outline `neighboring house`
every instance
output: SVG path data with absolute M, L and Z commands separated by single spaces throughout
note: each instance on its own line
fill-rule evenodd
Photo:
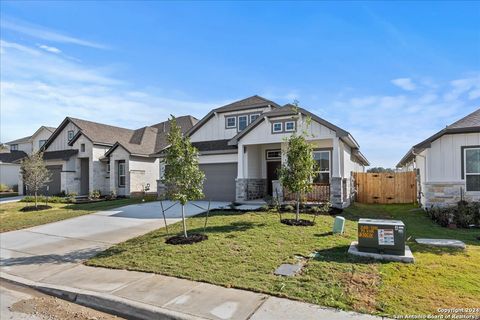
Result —
M 459 201 L 463 195 L 465 200 L 480 200 L 480 108 L 472 113 L 441 130 L 427 139 L 412 147 L 396 166 L 403 170 L 416 170 L 419 175 L 419 198 L 423 207 L 452 205 Z
M 200 152 L 200 167 L 205 173 L 204 192 L 205 198 L 213 200 L 242 201 L 261 199 L 268 195 L 282 195 L 284 190 L 279 187 L 277 171 L 284 160 L 283 153 L 287 144 L 285 140 L 291 133 L 308 131 L 307 140 L 314 144 L 315 150 L 313 155 L 320 165 L 320 172 L 313 182 L 319 191 L 318 198 L 312 200 L 330 200 L 335 205 L 341 207 L 349 206 L 353 193 L 352 172 L 361 171 L 369 164 L 365 157 L 360 153 L 358 144 L 348 132 L 303 109 L 288 105 L 281 107 L 274 102 L 258 96 L 252 96 L 211 111 L 187 132 L 193 144 Z M 307 118 L 311 119 L 311 123 L 307 127 Z M 326 194 L 329 199 L 320 198 Z
M 165 147 L 167 122 L 165 122 L 135 130 L 67 117 L 55 131 L 43 147 L 46 164 L 53 175 L 49 184 L 49 194 L 56 194 L 62 192 L 86 195 L 95 190 L 99 190 L 101 194 L 110 194 L 113 190 L 119 195 L 127 196 L 144 190 L 145 186 L 150 185 L 150 192 L 156 192 L 157 182 L 159 178 L 159 160 L 152 155 Z M 178 122 L 187 130 L 195 124 L 196 119 L 190 116 L 178 117 Z
M 46 142 L 55 130 L 56 128 L 53 127 L 41 126 L 33 135 L 5 143 L 9 146 L 10 151 L 23 151 L 29 155 L 38 151 Z
M 12 151 L 10 152 L 4 152 L 0 153 L 0 184 L 4 184 L 11 188 L 15 191 L 18 191 L 21 196 L 24 192 L 23 187 L 23 182 L 21 178 L 20 171 L 20 160 L 28 156 L 24 151 Z

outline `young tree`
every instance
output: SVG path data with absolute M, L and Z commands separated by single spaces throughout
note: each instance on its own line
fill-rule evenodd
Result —
M 299 214 L 300 194 L 311 191 L 313 178 L 316 173 L 316 163 L 313 157 L 313 147 L 308 143 L 303 135 L 292 134 L 288 139 L 288 148 L 286 154 L 286 160 L 283 164 L 279 172 L 280 180 L 283 186 L 287 188 L 290 191 L 296 194 L 296 221 L 299 221 Z
M 38 191 L 47 184 L 50 180 L 51 175 L 48 169 L 47 169 L 43 160 L 43 152 L 37 152 L 22 160 L 21 165 L 21 172 L 23 179 L 24 183 L 29 191 L 33 192 L 35 197 L 35 207 L 38 208 L 37 203 Z
M 191 145 L 189 138 L 183 136 L 174 116 L 171 117 L 170 124 L 170 130 L 168 136 L 168 140 L 169 146 L 166 152 L 164 182 L 167 188 L 166 193 L 170 199 L 178 201 L 181 205 L 184 237 L 188 239 L 185 216 L 185 206 L 188 201 L 196 200 L 203 197 L 202 187 L 205 176 L 203 172 L 199 169 L 198 156 L 198 152 L 196 148 Z

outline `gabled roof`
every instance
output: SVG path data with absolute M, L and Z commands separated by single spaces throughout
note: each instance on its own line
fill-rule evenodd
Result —
M 28 143 L 30 140 L 31 136 L 26 136 L 28 137 L 24 137 L 8 142 L 7 142 L 4 144 L 10 145 L 15 144 Z
M 191 135 L 195 132 L 208 121 L 211 117 L 217 113 L 221 113 L 238 111 L 264 107 L 269 106 L 276 108 L 280 107 L 277 103 L 257 95 L 256 95 L 240 100 L 231 103 L 218 108 L 212 110 L 189 130 L 186 134 Z
M 396 167 L 398 168 L 412 161 L 415 155 L 430 147 L 432 142 L 433 142 L 441 137 L 446 134 L 452 134 L 469 133 L 480 132 L 480 108 L 441 130 L 428 138 L 417 144 L 412 147 L 404 156 L 399 162 Z
M 10 151 L 12 152 L 0 153 L 0 162 L 5 163 L 13 163 L 18 161 L 28 156 L 24 151 Z
M 303 108 L 298 107 L 288 104 L 280 108 L 264 113 L 252 123 L 239 133 L 230 140 L 229 144 L 237 144 L 239 140 L 259 124 L 267 118 L 272 118 L 286 116 L 292 116 L 300 114 L 311 117 L 314 120 L 324 126 L 336 132 L 337 136 L 341 138 L 348 138 L 348 141 L 346 141 L 351 147 L 355 148 L 359 148 L 358 144 L 348 132 L 342 129 L 323 119 Z
M 119 145 L 132 155 L 147 156 L 158 153 L 168 145 L 167 136 L 170 129 L 171 122 L 168 120 L 163 122 L 155 124 L 151 126 L 145 127 L 132 131 L 129 139 L 123 140 L 119 139 L 106 153 L 105 156 L 109 156 Z M 176 118 L 177 124 L 181 129 L 182 133 L 184 133 L 192 127 L 196 123 L 197 119 L 189 115 Z
M 30 136 L 25 137 L 11 141 L 6 143 L 8 145 L 15 144 L 26 143 L 31 142 L 32 138 L 36 136 L 42 129 L 45 129 L 52 133 L 54 132 L 56 128 L 47 126 L 41 126 L 40 128 L 35 131 L 35 133 Z

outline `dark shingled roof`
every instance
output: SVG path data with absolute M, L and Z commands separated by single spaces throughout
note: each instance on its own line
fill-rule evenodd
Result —
M 12 163 L 22 159 L 28 156 L 24 151 L 10 151 L 12 152 L 0 153 L 0 162 L 7 163 Z
M 5 143 L 8 145 L 24 143 L 26 143 L 30 141 L 28 140 L 32 137 L 30 136 L 26 136 L 28 137 L 24 137 Z
M 205 151 L 209 151 L 230 150 L 236 150 L 238 146 L 234 145 L 228 145 L 229 139 L 224 140 L 203 141 L 199 142 L 192 142 L 192 145 L 196 148 L 201 152 Z
M 473 133 L 480 132 L 480 108 L 464 117 L 443 129 L 421 142 L 413 146 L 404 156 L 397 165 L 397 168 L 399 168 L 410 162 L 414 157 L 416 153 L 422 152 L 426 148 L 430 147 L 431 143 L 446 134 Z
M 77 154 L 78 153 L 78 149 L 69 149 L 65 150 L 49 151 L 43 153 L 43 159 L 46 160 L 67 160 L 72 156 Z
M 256 95 L 231 103 L 213 110 L 215 112 L 228 112 L 248 109 L 261 107 L 269 105 L 279 107 L 276 103 L 272 101 Z

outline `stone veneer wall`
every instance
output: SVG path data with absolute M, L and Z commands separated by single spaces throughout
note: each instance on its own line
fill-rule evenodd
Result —
M 248 200 L 261 199 L 266 195 L 267 191 L 266 179 L 255 179 L 252 178 L 248 179 L 236 179 L 236 201 L 244 201 Z
M 476 201 L 480 200 L 480 195 L 465 194 L 465 184 L 461 182 L 443 183 L 442 182 L 436 183 L 429 182 L 423 185 L 423 190 L 425 197 L 425 207 L 437 206 L 440 207 L 453 205 L 461 200 L 461 194 L 463 189 L 463 196 L 464 200 L 469 201 Z

